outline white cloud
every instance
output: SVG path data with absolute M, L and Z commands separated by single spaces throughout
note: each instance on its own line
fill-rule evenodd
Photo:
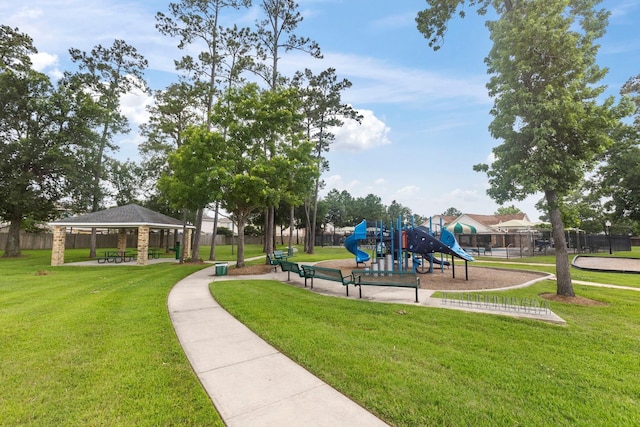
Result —
M 354 120 L 345 120 L 343 126 L 334 130 L 335 138 L 332 148 L 338 151 L 350 151 L 355 152 L 365 150 L 392 143 L 388 137 L 390 129 L 386 124 L 376 117 L 372 111 L 368 110 L 358 110 L 363 117 L 361 124 Z
M 411 199 L 420 194 L 421 189 L 419 186 L 413 185 L 409 185 L 400 189 L 396 192 L 397 198 L 403 200 Z
M 415 25 L 415 12 L 412 11 L 407 13 L 401 14 L 390 15 L 372 22 L 373 27 L 379 30 L 391 30 L 412 25 Z
M 46 53 L 47 52 L 39 52 L 30 56 L 33 66 L 33 68 L 37 71 L 48 74 L 51 77 L 56 81 L 62 78 L 64 74 L 59 68 L 59 59 L 58 55 Z
M 136 89 L 121 96 L 120 101 L 121 112 L 126 116 L 132 125 L 139 125 L 148 121 L 149 115 L 146 107 L 153 103 L 153 97 L 137 89 Z
M 324 58 L 320 60 L 309 61 L 309 56 L 303 53 L 287 55 L 280 61 L 280 68 L 286 76 L 308 67 L 316 74 L 330 66 L 336 69 L 336 74 L 341 78 L 348 78 L 354 85 L 343 93 L 343 100 L 354 105 L 369 103 L 396 104 L 401 103 L 414 103 L 422 106 L 428 99 L 430 105 L 437 109 L 442 102 L 457 107 L 461 103 L 486 105 L 491 103 L 486 88 L 486 74 L 466 75 L 462 72 L 457 76 L 427 71 L 421 68 L 413 68 L 366 56 L 328 52 L 323 52 Z

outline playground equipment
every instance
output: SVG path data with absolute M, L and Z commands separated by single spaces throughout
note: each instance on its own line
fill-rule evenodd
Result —
M 455 275 L 455 257 L 465 260 L 465 272 L 468 281 L 468 261 L 476 261 L 473 257 L 462 249 L 452 233 L 441 228 L 442 232 L 439 239 L 430 232 L 431 227 L 407 225 L 403 224 L 402 217 L 399 218 L 386 229 L 381 221 L 375 221 L 375 232 L 367 232 L 367 223 L 365 219 L 355 227 L 354 233 L 345 240 L 345 247 L 352 253 L 356 255 L 356 264 L 365 263 L 371 259 L 370 255 L 358 248 L 358 240 L 375 240 L 375 258 L 370 267 L 372 275 L 377 271 L 400 271 L 413 269 L 416 273 L 432 273 L 434 264 L 439 264 L 443 271 L 445 266 L 452 265 L 453 278 Z M 443 259 L 434 257 L 434 253 L 451 255 L 451 263 Z M 408 265 L 411 259 L 412 266 Z
M 370 255 L 366 252 L 363 251 L 358 248 L 358 241 L 363 240 L 367 238 L 366 228 L 367 228 L 366 220 L 364 220 L 354 228 L 354 233 L 346 238 L 344 244 L 347 250 L 352 253 L 356 256 L 356 262 L 358 266 L 361 263 L 365 263 L 370 260 Z

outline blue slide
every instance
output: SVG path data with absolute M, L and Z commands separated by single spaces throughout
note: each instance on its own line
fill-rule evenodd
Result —
M 370 260 L 370 255 L 362 250 L 358 249 L 358 240 L 366 239 L 366 220 L 364 220 L 354 228 L 354 233 L 346 238 L 344 244 L 345 248 L 356 256 L 356 262 L 357 264 L 366 262 Z
M 407 230 L 408 246 L 406 250 L 423 255 L 438 252 L 448 254 L 469 261 L 476 261 L 473 257 L 464 251 L 459 245 L 453 234 L 447 230 L 443 229 L 440 240 L 430 234 L 428 228 L 421 226 Z

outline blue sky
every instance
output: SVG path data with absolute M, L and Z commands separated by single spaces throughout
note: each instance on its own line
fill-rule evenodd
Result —
M 439 214 L 451 206 L 466 213 L 492 214 L 499 206 L 486 195 L 487 177 L 472 170 L 474 164 L 489 161 L 492 147 L 499 143 L 488 134 L 491 103 L 485 87 L 488 77 L 484 60 L 491 46 L 484 18 L 469 13 L 464 20 L 456 19 L 451 23 L 442 48 L 435 53 L 415 27 L 415 15 L 427 6 L 425 0 L 298 0 L 304 19 L 296 34 L 318 41 L 325 58 L 320 61 L 303 54 L 283 55 L 280 67 L 285 76 L 308 67 L 317 73 L 329 67 L 335 68 L 339 77 L 349 79 L 354 86 L 343 94 L 343 99 L 366 117 L 361 125 L 348 123 L 340 130 L 328 156 L 331 169 L 323 175 L 328 189 L 346 190 L 356 198 L 376 193 L 387 206 L 393 199 L 424 216 Z M 155 28 L 155 12 L 167 12 L 168 1 L 148 0 L 28 0 L 0 2 L 1 23 L 16 27 L 32 36 L 40 53 L 34 61 L 38 68 L 54 77 L 71 68 L 68 52 L 70 46 L 88 51 L 97 44 L 110 45 L 114 39 L 121 38 L 136 47 L 150 62 L 146 77 L 151 89 L 160 89 L 177 80 L 172 61 L 183 54 L 176 48 L 177 41 L 161 35 Z M 604 82 L 608 87 L 608 94 L 616 96 L 627 78 L 640 74 L 640 3 L 636 0 L 605 0 L 600 6 L 612 11 L 607 34 L 601 41 L 599 64 L 610 69 Z M 145 106 L 153 100 L 144 94 L 130 94 L 122 100 L 123 109 L 134 125 L 133 132 L 121 138 L 118 157 L 136 159 L 139 140 L 134 128 L 146 120 Z M 540 195 L 513 203 L 535 220 L 540 216 L 534 206 Z M 239 25 L 251 25 L 259 14 L 255 8 L 233 18 Z

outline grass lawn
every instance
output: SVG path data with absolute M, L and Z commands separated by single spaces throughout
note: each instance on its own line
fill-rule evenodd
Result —
M 25 251 L 21 259 L 0 259 L 0 382 L 0 424 L 4 426 L 31 425 L 46 426 L 69 425 L 138 426 L 177 425 L 223 425 L 187 360 L 176 337 L 167 312 L 168 291 L 181 279 L 197 270 L 199 266 L 161 264 L 143 267 L 128 266 L 108 267 L 50 267 L 51 251 Z M 66 261 L 86 259 L 89 250 L 71 250 L 66 252 Z
M 640 415 L 640 293 L 575 285 L 577 294 L 607 303 L 602 306 L 581 307 L 552 302 L 552 309 L 569 323 L 564 327 L 539 322 L 463 312 L 326 297 L 274 281 L 224 282 L 212 284 L 212 293 L 232 314 L 307 368 L 390 423 L 399 426 L 435 425 L 636 425 Z M 175 335 L 165 306 L 171 286 L 202 266 L 161 264 L 146 266 L 50 267 L 50 251 L 27 251 L 19 259 L 0 259 L 0 425 L 106 425 L 110 426 L 153 425 L 224 425 L 187 361 Z M 314 256 L 297 253 L 294 261 L 301 262 L 351 257 L 343 248 L 317 248 Z M 533 287 L 501 293 L 521 297 L 555 291 L 553 282 L 543 282 Z M 597 282 L 632 281 L 639 276 L 595 273 Z M 86 260 L 88 250 L 67 250 L 66 262 Z M 217 260 L 234 260 L 230 245 L 216 248 Z M 262 254 L 259 245 L 249 245 L 246 257 Z
M 543 426 L 554 425 L 588 426 L 601 425 L 632 426 L 640 419 L 640 320 L 640 292 L 615 290 L 574 285 L 577 295 L 601 301 L 607 305 L 585 307 L 552 302 L 552 310 L 568 321 L 565 327 L 539 322 L 491 315 L 326 297 L 273 281 L 214 282 L 210 287 L 215 298 L 238 319 L 296 361 L 391 424 L 401 426 L 446 425 L 467 425 L 480 426 L 511 425 Z M 531 287 L 500 293 L 509 296 L 534 297 L 543 292 L 555 292 L 555 282 L 547 281 Z M 599 282 L 618 276 L 620 284 L 630 285 L 639 276 L 608 273 L 594 273 Z

